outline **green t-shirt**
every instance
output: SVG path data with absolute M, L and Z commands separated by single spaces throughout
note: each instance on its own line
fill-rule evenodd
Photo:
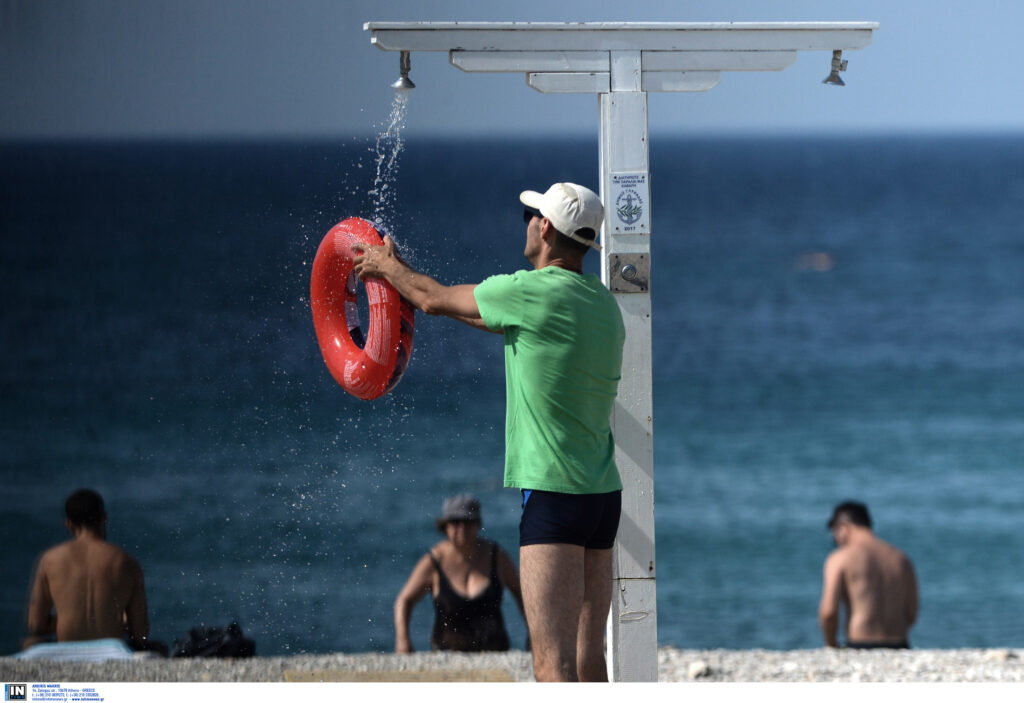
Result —
M 605 493 L 623 488 L 614 461 L 614 447 L 610 419 L 621 375 L 622 354 L 625 332 L 618 303 L 596 275 L 580 275 L 552 265 L 541 269 L 491 277 L 476 286 L 475 297 L 482 319 L 489 329 L 504 331 L 507 406 L 505 486 L 577 494 Z

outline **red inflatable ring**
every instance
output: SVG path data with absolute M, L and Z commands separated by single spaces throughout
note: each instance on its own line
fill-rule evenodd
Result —
M 360 324 L 357 303 L 358 278 L 353 269 L 355 254 L 350 247 L 358 242 L 381 246 L 382 237 L 372 224 L 360 218 L 353 217 L 342 221 L 331 229 L 322 240 L 313 263 L 311 279 L 311 306 L 318 342 L 325 362 L 333 378 L 349 393 L 363 400 L 371 400 L 387 393 L 398 383 L 408 363 L 412 349 L 414 322 L 414 309 L 386 280 L 366 279 L 365 284 L 369 310 L 369 326 L 365 337 Z

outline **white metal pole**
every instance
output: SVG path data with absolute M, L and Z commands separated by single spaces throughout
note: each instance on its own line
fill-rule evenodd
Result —
M 601 196 L 606 208 L 601 280 L 612 290 L 622 310 L 626 333 L 622 378 L 612 420 L 616 449 L 615 457 L 623 483 L 623 509 L 613 559 L 613 594 L 607 632 L 607 658 L 610 681 L 657 681 L 657 622 L 654 511 L 650 265 L 650 207 L 647 93 L 642 91 L 641 52 L 637 51 L 611 52 L 611 92 L 599 94 Z

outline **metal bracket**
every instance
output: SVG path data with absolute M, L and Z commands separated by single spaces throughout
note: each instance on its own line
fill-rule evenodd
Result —
M 645 293 L 649 290 L 650 268 L 650 259 L 648 254 L 625 253 L 623 254 L 611 254 L 608 261 L 610 282 L 609 286 L 612 293 Z

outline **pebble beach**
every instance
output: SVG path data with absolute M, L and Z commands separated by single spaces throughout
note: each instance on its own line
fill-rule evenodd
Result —
M 520 651 L 500 653 L 470 654 L 429 652 L 404 655 L 374 653 L 259 657 L 243 659 L 176 659 L 144 658 L 98 662 L 74 662 L 24 661 L 8 657 L 0 658 L 0 677 L 6 681 L 59 682 L 75 681 L 104 682 L 439 682 L 469 681 L 516 682 L 533 680 L 530 654 Z M 661 647 L 659 651 L 659 682 L 781 682 L 855 683 L 860 682 L 917 683 L 957 683 L 974 682 L 1011 683 L 1024 681 L 1024 650 L 1002 649 L 913 650 L 882 650 L 866 651 L 821 649 L 786 651 L 752 650 L 689 650 Z

